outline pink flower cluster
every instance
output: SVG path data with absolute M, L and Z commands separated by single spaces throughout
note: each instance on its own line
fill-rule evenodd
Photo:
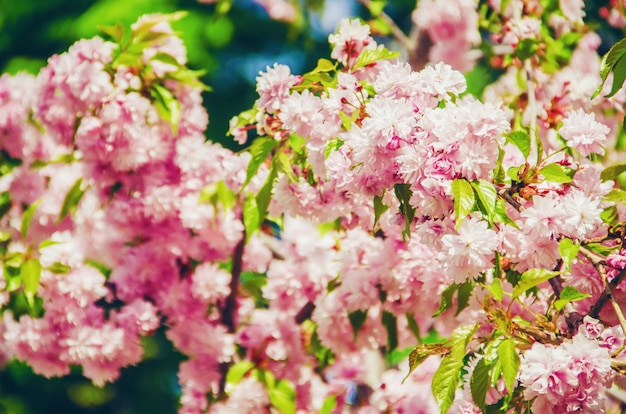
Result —
M 529 400 L 533 400 L 532 411 L 551 414 L 575 412 L 584 413 L 604 413 L 604 397 L 603 390 L 611 383 L 613 376 L 608 350 L 600 346 L 598 341 L 587 338 L 580 332 L 570 342 L 566 342 L 557 347 L 550 345 L 535 343 L 532 348 L 525 352 L 523 356 L 519 380 L 521 385 L 525 387 L 524 397 Z

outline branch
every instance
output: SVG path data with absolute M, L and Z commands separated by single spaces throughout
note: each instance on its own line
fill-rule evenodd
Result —
M 246 236 L 245 228 L 241 239 L 235 247 L 233 255 L 232 271 L 232 275 L 229 287 L 230 287 L 230 293 L 225 302 L 222 310 L 221 321 L 223 324 L 227 326 L 230 333 L 234 333 L 236 328 L 235 324 L 236 302 L 238 287 L 242 270 L 242 262 Z
M 600 312 L 606 303 L 612 296 L 612 290 L 620 284 L 626 277 L 626 270 L 623 270 L 619 275 L 606 285 L 605 284 L 605 289 L 600 297 L 596 302 L 590 309 L 588 315 L 593 318 L 597 319 Z

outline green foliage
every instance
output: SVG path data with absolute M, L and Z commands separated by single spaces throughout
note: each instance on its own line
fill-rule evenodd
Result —
M 530 269 L 526 271 L 522 274 L 520 279 L 514 288 L 513 293 L 513 297 L 515 298 L 519 296 L 523 293 L 552 278 L 560 274 L 560 272 L 556 271 L 551 271 L 544 268 L 536 268 L 534 269 Z
M 466 179 L 455 179 L 451 184 L 454 201 L 454 209 L 456 220 L 456 229 L 458 230 L 462 222 L 467 216 L 471 212 L 473 211 L 475 202 L 475 194 L 472 186 Z
M 580 292 L 572 286 L 566 286 L 561 293 L 559 299 L 553 303 L 555 307 L 559 312 L 569 303 L 574 301 L 578 301 L 586 298 L 591 296 L 588 294 L 584 294 Z
M 457 328 L 452 334 L 450 340 L 450 353 L 443 358 L 439 366 L 432 379 L 432 387 L 433 395 L 440 408 L 442 414 L 446 413 L 451 406 L 454 400 L 457 387 L 460 380 L 461 372 L 466 354 L 466 347 L 477 328 L 475 324 Z

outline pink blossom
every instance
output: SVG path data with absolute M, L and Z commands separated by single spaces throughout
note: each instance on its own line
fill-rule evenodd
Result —
M 257 104 L 260 108 L 264 109 L 271 113 L 276 112 L 288 97 L 290 88 L 299 82 L 299 78 L 291 74 L 290 67 L 276 63 L 271 68 L 268 66 L 265 73 L 259 71 L 259 75 L 256 79 L 257 85 L 256 89 L 259 96 Z
M 605 152 L 603 145 L 607 138 L 609 132 L 609 128 L 603 124 L 595 121 L 595 114 L 585 113 L 582 109 L 578 109 L 569 113 L 563 121 L 563 126 L 558 130 L 562 137 L 567 141 L 567 145 L 575 149 L 584 157 L 594 153 L 603 155 Z
M 361 53 L 365 50 L 371 50 L 376 49 L 377 45 L 373 38 L 370 35 L 370 30 L 369 26 L 362 24 L 358 19 L 343 19 L 340 23 L 336 34 L 331 34 L 328 39 L 333 48 L 331 53 L 331 57 L 342 63 L 346 67 L 352 67 Z

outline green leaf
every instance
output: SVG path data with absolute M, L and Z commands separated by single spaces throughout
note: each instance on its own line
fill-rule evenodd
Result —
M 626 79 L 626 59 L 623 55 L 615 65 L 612 70 L 614 75 L 613 81 L 612 88 L 609 94 L 604 96 L 607 98 L 611 97 L 620 90 L 623 84 Z
M 420 341 L 420 332 L 419 327 L 412 313 L 407 312 L 405 315 L 409 329 L 417 340 Z
M 380 60 L 394 59 L 400 56 L 400 52 L 393 52 L 387 49 L 383 48 L 379 48 L 372 50 L 364 50 L 359 56 L 351 70 L 356 70 L 368 66 L 368 65 Z
M 179 62 L 171 55 L 167 53 L 159 52 L 150 58 L 150 60 L 154 60 L 165 63 L 172 66 L 179 67 L 181 66 Z
M 626 191 L 617 188 L 612 190 L 607 194 L 603 197 L 603 201 L 613 202 L 618 203 L 625 203 L 626 201 Z
M 171 125 L 174 136 L 178 136 L 178 130 L 182 115 L 180 103 L 169 89 L 157 83 L 152 84 L 151 94 L 155 101 L 156 108 L 160 116 Z
M 108 278 L 112 272 L 112 270 L 104 264 L 95 260 L 91 259 L 85 259 L 84 264 L 92 267 L 96 269 L 102 273 L 106 278 Z
M 269 390 L 269 398 L 272 405 L 278 409 L 281 414 L 296 414 L 295 395 L 295 391 L 291 385 L 285 380 L 281 380 L 277 382 L 275 387 Z
M 66 195 L 62 205 L 57 222 L 58 224 L 69 214 L 73 214 L 76 210 L 77 206 L 85 192 L 82 187 L 83 178 L 79 178 L 72 186 Z
M 413 222 L 415 215 L 415 208 L 411 207 L 410 200 L 412 196 L 412 192 L 409 184 L 403 183 L 405 184 L 395 184 L 394 189 L 396 196 L 400 202 L 400 206 L 401 212 L 404 217 L 405 221 L 405 229 L 403 232 L 403 240 L 410 238 L 411 230 L 411 226 Z
M 291 161 L 288 154 L 281 152 L 275 156 L 276 164 L 278 171 L 284 173 L 289 178 L 290 182 L 298 182 L 300 178 L 296 176 L 291 166 Z
M 484 413 L 486 412 L 486 405 L 485 401 L 487 392 L 490 386 L 490 372 L 491 366 L 485 363 L 485 358 L 481 358 L 475 366 L 470 379 L 470 389 L 473 400 L 477 407 Z
M 21 276 L 24 287 L 24 291 L 28 302 L 30 307 L 34 307 L 34 299 L 38 289 L 40 280 L 42 267 L 38 259 L 30 258 L 23 263 L 21 267 Z
M 530 269 L 526 271 L 522 274 L 518 283 L 514 288 L 513 293 L 513 297 L 516 298 L 523 293 L 532 288 L 560 274 L 560 272 L 556 271 L 551 271 L 547 269 L 541 268 L 536 268 L 534 269 Z
M 352 124 L 355 122 L 358 117 L 360 113 L 360 111 L 355 109 L 352 113 L 352 115 L 348 115 L 343 111 L 339 111 L 338 116 L 339 114 L 340 120 L 341 118 L 343 128 L 347 131 L 351 129 Z
M 501 280 L 498 278 L 494 278 L 492 282 L 488 287 L 489 292 L 499 301 L 502 301 L 504 294 Z
M 568 183 L 572 181 L 575 170 L 570 169 L 558 164 L 549 164 L 539 170 L 539 173 L 548 181 L 560 183 Z
M 449 354 L 442 359 L 439 367 L 435 373 L 432 380 L 432 387 L 433 395 L 440 408 L 441 414 L 446 413 L 451 406 L 454 400 L 456 391 L 460 378 L 466 352 L 467 345 L 476 330 L 476 325 L 458 327 L 453 333 L 450 342 L 451 349 Z
M 324 401 L 324 403 L 319 413 L 320 414 L 331 414 L 336 406 L 337 405 L 336 396 L 332 395 L 329 395 Z
M 246 231 L 246 235 L 247 241 L 259 229 L 261 224 L 259 208 L 256 201 L 256 197 L 251 193 L 247 193 L 244 201 L 243 208 L 243 221 Z
M 505 384 L 511 395 L 513 393 L 515 382 L 519 369 L 520 363 L 520 359 L 517 353 L 514 340 L 512 338 L 508 338 L 503 340 L 498 347 L 498 355 Z
M 507 135 L 506 136 L 507 140 L 514 145 L 521 151 L 524 156 L 524 158 L 528 158 L 530 153 L 531 145 L 531 139 L 528 133 L 521 131 L 517 130 L 519 131 L 514 131 Z
M 10 193 L 8 191 L 0 193 L 0 218 L 4 217 L 6 214 L 11 208 L 11 200 Z
M 496 202 L 496 206 L 494 214 L 494 221 L 497 222 L 504 223 L 510 226 L 519 230 L 519 227 L 515 221 L 510 218 L 506 212 L 506 203 L 502 198 L 498 198 Z
M 240 276 L 240 280 L 241 286 L 245 292 L 246 292 L 255 299 L 259 303 L 263 303 L 267 301 L 263 298 L 262 289 L 267 283 L 267 276 L 262 273 L 253 272 L 249 271 L 243 271 Z
M 109 36 L 120 44 L 124 36 L 124 28 L 119 22 L 114 26 L 98 26 L 97 29 L 101 32 Z
M 447 353 L 450 351 L 450 347 L 446 345 L 439 343 L 424 343 L 426 344 L 421 344 L 414 348 L 412 352 L 409 355 L 409 370 L 402 382 L 403 384 L 414 370 L 427 358 L 432 355 L 442 355 Z
M 597 89 L 592 96 L 591 99 L 595 98 L 602 90 L 604 84 L 609 74 L 613 69 L 615 65 L 626 53 L 626 37 L 613 45 L 611 48 L 603 57 L 600 64 L 600 69 L 601 83 Z
M 397 320 L 396 316 L 391 313 L 387 311 L 383 311 L 382 318 L 382 323 L 385 327 L 387 331 L 387 352 L 390 352 L 396 349 L 398 345 L 398 337 Z
M 374 199 L 374 207 L 375 219 L 373 227 L 376 228 L 376 224 L 377 225 L 382 214 L 388 210 L 389 206 L 385 205 L 382 200 L 384 198 L 380 196 L 375 196 Z
M 461 311 L 469 306 L 469 300 L 474 287 L 474 284 L 471 282 L 465 282 L 459 286 L 458 290 L 457 299 L 457 308 L 455 316 L 459 315 Z
M 538 41 L 534 39 L 526 38 L 520 41 L 515 49 L 515 53 L 518 58 L 522 60 L 525 60 L 529 58 L 534 55 L 538 48 Z
M 604 222 L 610 225 L 614 225 L 618 223 L 619 221 L 619 213 L 617 207 L 614 205 L 604 208 L 600 215 L 600 217 L 603 221 Z
M 265 219 L 267 215 L 267 211 L 271 200 L 271 195 L 274 183 L 277 177 L 277 170 L 275 166 L 275 162 L 274 161 L 272 167 L 266 181 L 263 186 L 260 190 L 256 197 L 256 203 L 258 207 L 259 215 L 259 228 L 261 224 Z
M 626 164 L 622 164 L 618 165 L 615 165 L 608 167 L 602 171 L 600 177 L 602 181 L 605 181 L 612 180 L 618 177 L 618 176 L 626 171 Z
M 566 286 L 562 291 L 559 299 L 554 302 L 554 305 L 557 311 L 561 311 L 568 303 L 581 300 L 590 297 L 590 295 L 581 293 L 577 289 L 572 286 Z
M 491 222 L 492 221 L 496 210 L 497 192 L 494 185 L 483 179 L 482 179 L 477 182 L 472 182 L 471 184 L 475 191 L 479 201 L 485 210 L 484 212 Z
M 334 71 L 336 68 L 336 64 L 334 64 L 329 60 L 323 58 L 319 58 L 321 59 L 318 59 L 317 66 L 310 72 L 313 73 L 320 73 Z
M 368 5 L 368 9 L 372 16 L 379 16 L 382 12 L 387 3 L 387 0 L 372 0 Z
M 350 312 L 348 315 L 351 325 L 353 329 L 353 337 L 356 339 L 359 331 L 365 322 L 367 318 L 367 311 L 359 310 L 355 310 L 357 311 Z
M 25 239 L 27 235 L 32 222 L 32 220 L 36 210 L 41 203 L 43 199 L 39 199 L 33 203 L 23 212 L 20 229 L 21 234 L 23 239 Z
M 232 210 L 236 204 L 236 196 L 232 190 L 227 186 L 223 180 L 221 180 L 203 188 L 200 193 L 198 203 L 200 204 L 209 203 L 217 208 L 219 202 L 225 210 Z
M 590 250 L 603 256 L 606 256 L 612 253 L 616 250 L 617 246 L 606 246 L 600 243 L 589 243 L 585 245 L 589 250 Z
M 454 283 L 449 286 L 442 292 L 440 306 L 432 317 L 437 317 L 447 310 L 451 308 L 453 304 L 453 298 L 455 293 L 459 287 L 459 284 Z
M 226 384 L 236 385 L 243 379 L 246 374 L 252 370 L 256 365 L 252 362 L 247 360 L 243 360 L 232 365 L 229 370 L 226 376 Z
M 458 230 L 461 223 L 473 209 L 475 202 L 475 195 L 471 184 L 466 179 L 456 179 L 451 183 L 454 200 L 454 208 L 456 219 L 456 229 Z
M 246 187 L 257 172 L 260 166 L 266 159 L 269 154 L 276 146 L 278 142 L 275 139 L 266 137 L 259 137 L 254 140 L 248 149 L 252 157 L 248 165 L 246 175 L 246 179 L 242 187 L 242 189 Z
M 559 250 L 560 254 L 567 269 L 569 269 L 571 264 L 574 259 L 578 254 L 580 248 L 580 244 L 574 242 L 568 238 L 564 238 L 559 241 Z
M 65 274 L 69 272 L 72 268 L 71 267 L 60 262 L 55 262 L 50 266 L 46 267 L 46 270 L 50 271 L 56 274 Z

